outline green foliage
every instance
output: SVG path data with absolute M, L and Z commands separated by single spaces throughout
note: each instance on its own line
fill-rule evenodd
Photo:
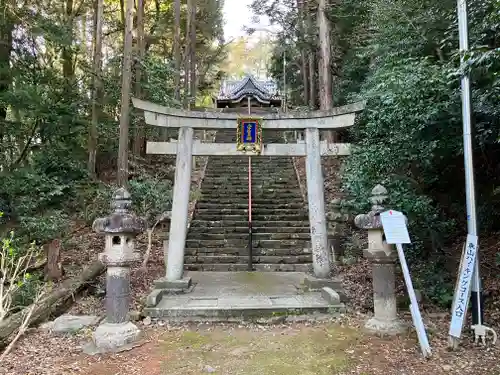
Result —
M 130 191 L 133 201 L 133 208 L 136 214 L 146 218 L 149 225 L 153 225 L 156 220 L 165 212 L 171 210 L 172 197 L 171 182 L 162 178 L 151 177 L 147 178 L 143 178 L 130 181 Z
M 27 272 L 27 267 L 39 254 L 42 250 L 33 243 L 27 246 L 23 246 L 14 235 L 13 230 L 4 237 L 0 237 L 1 248 L 0 251 L 0 281 L 4 286 L 0 300 L 2 304 L 0 307 L 0 321 L 12 311 L 28 305 L 33 302 L 34 298 L 40 290 L 41 286 L 41 282 L 38 275 Z M 4 215 L 0 212 L 0 217 Z
M 453 275 L 450 275 L 442 271 L 447 268 L 441 259 L 438 259 L 433 262 L 422 262 L 414 261 L 411 265 L 413 275 L 417 275 L 418 277 L 415 281 L 415 287 L 420 290 L 424 291 L 425 296 L 432 302 L 439 306 L 449 309 L 452 305 L 454 289 L 454 282 Z
M 351 157 L 347 160 L 344 172 L 344 186 L 354 200 L 353 205 L 359 212 L 367 208 L 365 203 L 372 189 L 377 183 L 381 183 L 389 190 L 391 207 L 407 212 L 413 232 L 421 239 L 433 238 L 438 233 L 448 230 L 450 222 L 440 220 L 440 212 L 432 198 L 424 193 L 427 188 L 440 183 L 439 166 L 436 161 L 441 161 L 446 154 L 449 161 L 460 152 L 459 131 L 460 127 L 459 100 L 456 90 L 451 90 L 447 77 L 447 70 L 441 66 L 435 66 L 425 59 L 407 59 L 398 64 L 386 64 L 377 69 L 365 83 L 362 95 L 367 101 L 367 109 L 364 113 L 360 122 L 353 130 L 352 136 L 357 141 Z
M 500 201 L 498 191 L 499 182 L 500 96 L 500 3 L 494 0 L 468 2 L 471 51 L 464 56 L 465 63 L 461 66 L 458 44 L 457 4 L 455 0 L 434 1 L 430 0 L 344 0 L 327 9 L 332 28 L 331 41 L 332 74 L 334 78 L 333 97 L 337 105 L 360 100 L 366 101 L 366 108 L 346 138 L 354 144 L 352 155 L 347 159 L 343 174 L 343 188 L 348 197 L 347 206 L 355 213 L 366 212 L 370 206 L 368 199 L 372 188 L 381 182 L 389 191 L 389 207 L 403 211 L 408 215 L 413 244 L 408 250 L 410 261 L 420 284 L 428 295 L 439 303 L 447 304 L 453 291 L 450 276 L 438 271 L 435 265 L 444 262 L 442 249 L 466 229 L 460 77 L 465 72 L 470 73 L 472 90 L 474 160 L 479 224 L 482 231 L 499 229 Z M 301 56 L 297 52 L 300 41 L 296 8 L 283 6 L 288 0 L 256 0 L 253 5 L 283 27 L 273 54 L 271 71 L 275 78 L 282 78 L 282 57 L 284 50 L 289 58 L 287 78 L 293 90 L 301 90 Z M 301 96 L 291 96 L 291 101 L 296 105 L 304 105 Z M 309 43 L 318 44 L 315 33 Z
M 344 176 L 344 186 L 354 202 L 364 202 L 375 183 L 383 183 L 390 192 L 390 206 L 408 213 L 414 243 L 409 252 L 421 284 L 431 299 L 440 304 L 449 304 L 454 289 L 449 275 L 437 271 L 436 265 L 443 261 L 441 250 L 465 225 L 464 215 L 465 207 L 464 197 L 462 124 L 458 65 L 455 2 L 397 1 L 380 0 L 374 3 L 370 22 L 372 33 L 358 50 L 373 62 L 356 95 L 346 93 L 346 97 L 366 99 L 367 107 L 360 121 L 350 134 L 357 145 L 353 157 L 348 160 Z M 473 82 L 473 103 L 475 122 L 475 146 L 483 150 L 482 154 L 475 153 L 478 196 L 491 199 L 479 200 L 478 211 L 483 229 L 493 228 L 495 213 L 500 207 L 492 197 L 492 182 L 498 179 L 488 165 L 497 158 L 498 120 L 498 97 L 494 95 L 498 87 L 498 62 L 490 46 L 466 57 Z M 484 9 L 471 12 L 472 46 L 480 46 L 485 40 L 483 34 L 493 32 L 484 22 L 474 23 L 485 16 Z M 487 1 L 487 8 L 493 4 Z
M 77 194 L 76 195 L 76 199 L 73 203 L 73 205 L 76 209 L 79 218 L 89 225 L 91 225 L 96 218 L 103 217 L 110 213 L 110 204 L 112 196 L 112 186 L 101 182 L 92 182 L 90 183 L 83 183 L 76 187 Z
M 93 32 L 91 19 L 94 11 L 94 4 L 90 2 L 75 3 L 68 12 L 62 11 L 58 4 L 48 1 L 33 2 L 28 0 L 21 8 L 12 0 L 6 0 L 0 16 L 0 33 L 4 47 L 0 49 L 0 192 L 0 209 L 6 212 L 0 223 L 0 233 L 15 228 L 18 241 L 28 244 L 34 241 L 41 244 L 67 235 L 70 219 L 77 217 L 90 225 L 95 218 L 109 215 L 112 189 L 109 176 L 116 165 L 119 134 L 119 116 L 121 103 L 123 41 L 123 25 L 118 2 L 104 4 L 102 73 L 98 97 L 98 116 L 97 175 L 104 181 L 90 180 L 87 170 L 89 126 L 91 122 L 91 100 L 95 74 L 92 62 L 93 49 L 91 43 Z M 131 87 L 133 95 L 170 107 L 179 107 L 180 103 L 175 100 L 175 75 L 174 64 L 172 53 L 173 2 L 146 3 L 144 22 L 147 33 L 143 57 L 135 47 Z M 218 66 L 225 56 L 223 38 L 222 1 L 208 0 L 198 4 L 196 18 L 196 60 L 199 68 L 197 78 L 200 96 L 211 90 L 220 70 Z M 142 214 L 153 217 L 170 205 L 170 182 L 161 182 L 162 178 L 153 178 L 141 172 L 140 177 L 130 182 L 135 204 Z M 135 135 L 138 126 L 144 126 L 142 117 L 131 108 L 130 136 Z M 145 133 L 146 139 L 154 139 L 160 131 L 147 126 Z M 181 26 L 186 26 L 186 10 L 183 6 L 181 13 Z M 135 83 L 137 67 L 141 68 L 141 82 Z M 181 39 L 181 50 L 186 41 Z

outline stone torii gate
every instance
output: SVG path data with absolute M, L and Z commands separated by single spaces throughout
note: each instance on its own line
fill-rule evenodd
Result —
M 198 140 L 193 140 L 194 129 L 212 130 L 225 129 L 233 129 L 236 133 L 238 114 L 231 113 L 186 111 L 170 108 L 133 98 L 133 105 L 138 109 L 143 110 L 146 124 L 170 128 L 179 128 L 178 140 L 171 142 L 147 142 L 146 153 L 176 155 L 176 167 L 173 193 L 172 216 L 169 235 L 166 281 L 173 287 L 184 284 L 183 277 L 185 243 L 188 229 L 188 212 L 193 156 L 242 156 L 242 152 L 236 150 L 236 144 L 214 143 L 203 143 Z M 324 185 L 321 161 L 321 156 L 337 156 L 349 154 L 350 145 L 343 143 L 330 144 L 325 141 L 320 141 L 320 130 L 338 130 L 348 128 L 354 124 L 356 114 L 364 108 L 364 103 L 356 103 L 324 111 L 317 111 L 306 113 L 278 113 L 261 116 L 264 135 L 266 129 L 297 131 L 305 130 L 305 140 L 290 144 L 265 144 L 265 136 L 261 156 L 306 156 L 306 171 L 311 242 L 314 275 L 319 278 L 326 278 L 331 270 L 327 236 L 324 196 Z

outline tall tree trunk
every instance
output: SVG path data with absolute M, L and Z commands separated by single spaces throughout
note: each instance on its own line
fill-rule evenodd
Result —
M 133 20 L 134 0 L 126 0 L 125 9 L 125 27 L 124 50 L 122 72 L 121 106 L 119 143 L 117 173 L 117 184 L 122 187 L 126 186 L 128 182 L 128 154 L 130 110 L 131 73 L 132 57 L 132 46 L 133 40 L 132 36 Z
M 125 6 L 124 0 L 120 0 L 120 16 L 122 24 L 122 37 L 124 41 L 125 39 L 126 28 L 125 25 L 126 21 Z
M 181 9 L 181 4 L 180 0 L 174 0 L 174 41 L 173 50 L 175 67 L 174 80 L 175 99 L 180 102 L 180 81 L 181 59 L 180 49 L 181 37 L 180 17 Z
M 195 0 L 187 0 L 187 6 L 186 29 L 185 45 L 184 62 L 184 108 L 189 108 L 190 96 L 189 90 L 190 88 L 190 78 L 191 70 L 190 66 L 191 62 L 190 55 L 191 57 L 191 26 L 191 12 L 193 8 L 193 4 Z
M 0 4 L 3 10 L 0 13 L 0 94 L 6 93 L 9 89 L 11 84 L 10 63 L 10 59 L 13 41 L 12 34 L 14 26 L 11 16 L 10 10 L 7 4 L 7 0 L 0 0 Z M 0 141 L 2 141 L 4 133 L 5 122 L 7 115 L 8 106 L 1 102 L 0 107 Z
M 193 0 L 191 6 L 189 17 L 190 17 L 190 72 L 190 109 L 196 105 L 196 91 L 197 87 L 196 76 L 196 66 L 197 68 L 196 59 L 196 0 Z
M 141 83 L 142 77 L 142 65 L 145 55 L 144 25 L 144 0 L 137 0 L 137 34 L 138 56 L 138 61 L 135 62 L 135 96 L 141 99 L 142 97 Z M 134 142 L 134 147 L 133 151 L 135 155 L 144 155 L 145 151 L 144 147 L 145 137 L 145 126 L 139 116 L 139 118 L 136 124 Z
M 73 0 L 66 0 L 66 7 L 65 12 L 66 20 L 66 25 L 70 34 L 70 40 L 69 44 L 64 46 L 62 51 L 63 69 L 63 76 L 67 79 L 67 84 L 71 86 L 73 82 L 74 75 L 73 56 L 72 52 L 73 32 Z
M 298 37 L 301 53 L 301 69 L 303 85 L 303 101 L 304 105 L 308 105 L 308 101 L 309 89 L 308 80 L 309 78 L 307 68 L 308 68 L 307 63 L 308 64 L 307 56 L 305 48 L 306 48 L 306 37 L 304 23 L 304 0 L 297 0 L 298 18 Z
M 319 74 L 319 85 L 320 107 L 321 110 L 328 110 L 333 108 L 332 93 L 331 61 L 331 52 L 330 29 L 329 21 L 326 16 L 327 0 L 319 0 L 318 7 L 318 13 L 317 20 L 319 32 L 320 55 L 318 72 Z M 326 137 L 329 142 L 335 141 L 336 136 L 333 131 L 326 131 Z
M 315 75 L 316 71 L 315 56 L 315 50 L 316 44 L 315 35 L 312 18 L 312 12 L 314 8 L 314 0 L 306 0 L 307 5 L 305 9 L 307 36 L 307 40 L 308 44 L 311 48 L 308 52 L 308 85 L 309 90 L 308 101 L 310 109 L 316 109 L 316 100 L 317 96 L 316 87 L 316 79 Z
M 98 125 L 101 113 L 102 73 L 102 22 L 103 16 L 104 0 L 95 0 L 94 19 L 93 48 L 93 71 L 94 75 L 93 80 L 92 105 L 92 116 L 88 142 L 88 171 L 91 176 L 95 178 L 96 168 L 97 143 L 98 137 Z
M 319 67 L 318 71 L 319 73 L 319 81 L 320 85 L 319 89 L 320 99 L 320 110 L 327 110 L 332 108 L 331 75 L 331 65 L 330 61 L 331 55 L 330 28 L 329 22 L 325 13 L 327 0 L 319 0 L 318 13 L 318 21 L 320 54 Z
M 0 95 L 4 95 L 9 91 L 12 81 L 10 71 L 10 60 L 13 44 L 13 40 L 12 35 L 14 27 L 14 23 L 10 11 L 10 7 L 7 6 L 7 0 L 0 0 L 0 5 L 3 9 L 0 13 Z M 0 146 L 4 149 L 7 135 L 6 121 L 8 109 L 8 105 L 4 100 L 0 105 Z M 0 167 L 5 168 L 12 163 L 12 156 L 9 161 L 6 156 L 0 152 Z
M 316 100 L 317 96 L 316 87 L 316 79 L 315 74 L 316 70 L 315 59 L 314 54 L 310 53 L 309 54 L 307 63 L 308 65 L 307 71 L 308 73 L 308 87 L 309 91 L 308 100 L 308 105 L 311 109 L 315 109 L 316 107 Z
M 91 58 L 89 51 L 87 40 L 87 24 L 88 16 L 87 12 L 84 12 L 81 17 L 80 26 L 80 39 L 82 55 L 84 56 L 85 60 Z

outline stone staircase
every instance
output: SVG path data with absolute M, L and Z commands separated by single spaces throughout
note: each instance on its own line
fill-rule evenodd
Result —
M 185 269 L 192 271 L 246 271 L 248 262 L 248 156 L 225 157 L 210 157 L 201 188 L 202 197 L 197 203 L 186 241 L 185 260 Z M 307 208 L 302 197 L 291 158 L 283 157 L 252 157 L 252 186 L 253 262 L 255 271 L 288 271 L 309 272 L 312 268 L 312 256 L 309 249 L 310 233 Z M 235 144 L 235 130 L 218 131 L 215 142 Z M 266 132 L 264 142 L 269 143 L 279 140 L 279 135 L 272 135 Z

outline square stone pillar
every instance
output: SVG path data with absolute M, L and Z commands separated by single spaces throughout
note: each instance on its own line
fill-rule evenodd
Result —
M 380 213 L 386 210 L 382 205 L 387 200 L 387 191 L 382 185 L 377 185 L 372 191 L 372 195 L 370 200 L 373 205 L 370 212 L 356 216 L 355 223 L 357 227 L 368 231 L 368 248 L 363 251 L 364 256 L 372 262 L 373 286 L 374 316 L 366 322 L 365 327 L 368 331 L 379 334 L 386 334 L 390 335 L 402 333 L 407 329 L 406 325 L 398 318 L 397 312 L 395 286 L 395 263 L 397 259 L 397 253 L 392 245 L 387 244 L 384 239 L 383 227 L 380 218 Z

